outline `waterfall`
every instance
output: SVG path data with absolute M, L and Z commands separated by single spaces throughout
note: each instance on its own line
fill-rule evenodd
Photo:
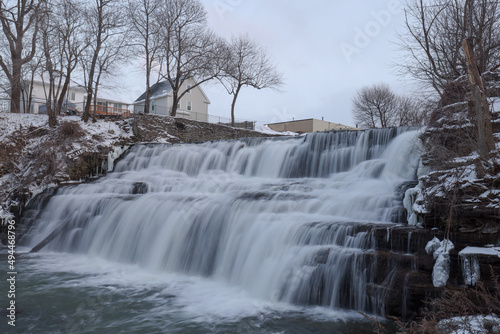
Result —
M 116 165 L 113 172 L 95 182 L 62 188 L 51 198 L 25 240 L 26 245 L 33 247 L 48 239 L 42 251 L 71 252 L 101 257 L 113 261 L 137 264 L 146 270 L 201 276 L 244 289 L 257 298 L 303 305 L 317 305 L 333 308 L 342 308 L 382 314 L 384 293 L 381 284 L 391 280 L 377 274 L 377 259 L 372 226 L 381 226 L 385 229 L 397 222 L 402 205 L 400 189 L 405 182 L 415 180 L 419 161 L 419 132 L 406 129 L 386 129 L 362 131 L 319 133 L 297 138 L 248 139 L 200 144 L 162 145 L 139 145 L 132 148 Z

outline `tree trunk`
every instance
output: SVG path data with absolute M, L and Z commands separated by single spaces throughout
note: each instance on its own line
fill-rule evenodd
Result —
M 483 79 L 479 71 L 470 40 L 469 39 L 465 39 L 462 44 L 467 60 L 470 81 L 472 85 L 472 108 L 470 108 L 471 118 L 475 120 L 476 124 L 477 132 L 478 149 L 481 160 L 487 160 L 491 151 L 495 148 L 495 143 L 492 129 L 491 114 L 484 87 Z
M 30 85 L 29 90 L 28 99 L 29 113 L 31 113 L 31 107 L 33 100 L 33 95 L 34 77 L 35 73 L 33 72 L 31 75 Z M 34 111 L 33 111 L 34 113 L 36 112 Z
M 495 145 L 493 133 L 492 129 L 491 116 L 489 105 L 485 92 L 476 85 L 472 85 L 472 102 L 475 115 L 476 124 L 478 133 L 478 143 L 479 153 L 482 159 L 485 160 L 487 159 L 491 151 L 495 149 Z
M 21 95 L 22 91 L 21 80 L 21 66 L 19 66 L 15 63 L 20 63 L 20 60 L 12 59 L 13 63 L 12 67 L 12 71 L 11 94 L 11 113 L 21 113 Z
M 49 72 L 50 79 L 49 84 L 49 89 L 48 98 L 46 98 L 46 104 L 47 112 L 49 120 L 49 126 L 53 128 L 57 125 L 57 121 L 54 108 L 55 108 L 55 105 L 53 105 L 53 100 L 52 98 L 54 86 L 53 72 Z
M 176 116 L 177 107 L 178 103 L 178 97 L 177 92 L 174 92 L 173 94 L 172 105 L 171 116 L 174 117 Z
M 149 76 L 147 79 L 147 83 L 146 96 L 144 110 L 144 114 L 149 114 L 150 108 L 150 101 L 151 91 L 149 87 Z
M 97 2 L 97 6 L 98 18 L 97 16 L 98 31 L 96 40 L 95 44 L 95 48 L 90 68 L 87 87 L 87 99 L 82 119 L 84 122 L 88 122 L 90 115 L 90 107 L 96 93 L 94 93 L 93 84 L 95 72 L 95 68 L 102 44 L 103 21 L 102 15 L 103 7 L 103 1 Z M 97 84 L 95 88 L 97 91 Z
M 145 43 L 146 43 L 145 49 L 146 53 L 146 96 L 144 110 L 144 114 L 149 114 L 150 110 L 150 102 L 151 94 L 150 81 L 151 71 L 149 47 L 149 20 L 146 27 L 146 39 Z M 149 15 L 147 18 L 149 19 Z
M 93 98 L 92 82 L 93 80 L 94 69 L 92 67 L 91 71 L 91 75 L 89 77 L 89 82 L 87 86 L 87 99 L 85 105 L 84 112 L 82 116 L 82 120 L 87 123 L 90 117 L 90 108 Z
M 241 87 L 242 86 L 239 86 L 236 91 L 233 97 L 232 103 L 231 106 L 231 126 L 235 127 L 235 112 L 234 114 L 236 101 L 237 100 Z

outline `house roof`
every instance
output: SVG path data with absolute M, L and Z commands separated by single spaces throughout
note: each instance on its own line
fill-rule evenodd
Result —
M 151 94 L 150 98 L 153 99 L 165 96 L 172 90 L 170 83 L 166 80 L 157 83 L 151 87 Z M 144 92 L 141 96 L 134 101 L 134 103 L 144 101 L 146 98 L 146 92 Z
M 168 81 L 169 80 L 166 80 L 159 82 L 152 86 L 151 89 L 151 94 L 150 98 L 151 100 L 167 96 L 172 90 L 172 87 Z M 145 101 L 146 97 L 146 92 L 144 92 L 141 96 L 134 101 L 133 104 L 136 104 Z M 205 99 L 205 103 L 209 104 L 211 103 L 207 96 L 201 87 L 202 86 L 197 86 L 197 87 L 200 91 Z M 192 79 L 187 79 L 190 80 Z

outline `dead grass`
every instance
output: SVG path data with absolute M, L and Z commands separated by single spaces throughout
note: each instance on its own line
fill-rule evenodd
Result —
M 85 135 L 85 133 L 81 126 L 78 122 L 72 121 L 63 121 L 65 122 L 60 122 L 60 124 L 57 129 L 58 139 L 64 141 L 69 140 L 73 140 L 81 137 Z
M 477 333 L 477 328 L 472 324 L 476 316 L 482 316 L 493 315 L 500 316 L 500 289 L 499 276 L 495 274 L 491 268 L 490 278 L 487 282 L 491 284 L 489 289 L 484 281 L 478 282 L 474 288 L 467 288 L 452 290 L 446 290 L 441 297 L 433 300 L 427 303 L 427 307 L 423 311 L 423 315 L 417 320 L 406 322 L 396 318 L 391 318 L 398 327 L 398 334 L 444 334 L 453 333 L 459 329 L 466 330 L 466 333 L 474 334 Z M 385 326 L 383 326 L 379 320 L 373 317 L 369 317 L 365 315 L 365 317 L 372 321 L 374 333 L 385 334 L 390 333 Z M 485 319 L 481 333 L 500 334 L 499 330 L 495 328 L 495 324 Z M 461 321 L 457 322 L 444 322 L 443 320 L 454 318 L 463 317 Z

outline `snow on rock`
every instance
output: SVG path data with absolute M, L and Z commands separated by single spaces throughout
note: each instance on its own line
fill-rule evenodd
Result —
M 430 241 L 428 242 L 425 248 L 426 253 L 429 254 L 433 254 L 441 245 L 441 241 L 436 237 L 435 237 Z
M 433 268 L 433 285 L 436 287 L 445 287 L 449 277 L 450 265 L 450 261 L 449 252 L 455 248 L 452 242 L 446 239 L 442 241 L 435 237 L 426 245 L 425 249 L 428 254 L 433 254 L 434 259 L 436 260 L 435 264 Z
M 17 131 L 21 128 L 38 127 L 42 127 L 48 125 L 48 116 L 44 115 L 26 114 L 4 113 L 0 113 L 0 141 L 4 142 L 5 137 Z
M 491 256 L 500 257 L 500 247 L 467 247 L 460 251 L 459 254 L 462 265 L 462 275 L 466 284 L 471 285 L 475 285 L 480 278 L 480 272 L 479 261 L 478 256 Z
M 459 255 L 485 255 L 496 256 L 500 257 L 500 247 L 466 247 L 461 252 L 460 250 Z
M 14 215 L 10 212 L 3 209 L 1 205 L 0 206 L 0 220 L 5 221 L 6 221 L 10 220 L 14 218 Z
M 498 97 L 494 97 L 490 99 L 490 103 L 492 108 L 492 112 L 500 112 L 500 98 Z
M 485 316 L 479 315 L 481 316 L 469 316 L 457 317 L 440 321 L 437 326 L 440 330 L 439 332 L 443 333 L 452 334 L 483 334 L 500 333 L 500 319 L 495 315 L 491 315 Z

